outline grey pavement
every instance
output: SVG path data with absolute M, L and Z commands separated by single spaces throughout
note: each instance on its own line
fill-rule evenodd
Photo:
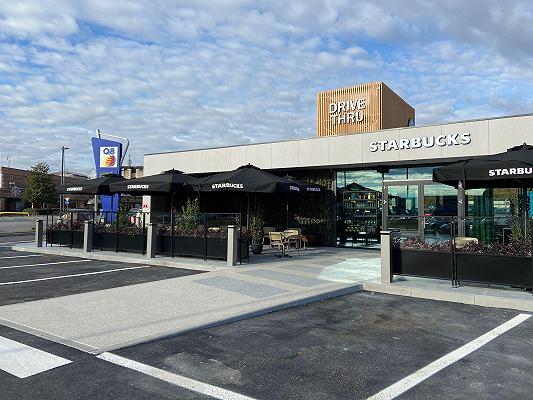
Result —
M 360 291 L 364 280 L 377 279 L 379 271 L 379 258 L 376 252 L 330 249 L 316 249 L 288 258 L 279 259 L 268 253 L 251 263 L 233 268 L 225 268 L 221 262 L 220 269 L 201 274 L 96 291 L 0 307 L 0 323 L 38 335 L 88 352 L 97 353 L 191 331 L 197 329 L 229 322 L 323 299 Z M 191 265 L 198 264 L 200 270 L 205 268 L 203 260 L 188 260 L 186 268 L 191 269 Z
M 515 311 L 365 292 L 361 292 L 253 318 L 119 350 L 113 353 L 123 357 L 260 400 L 319 400 L 366 399 L 475 339 L 519 314 Z M 529 399 L 532 391 L 533 348 L 531 341 L 533 317 L 526 321 L 398 396 L 399 399 Z
M 27 233 L 31 232 L 35 225 L 35 217 L 3 216 L 0 216 L 0 237 L 4 235 L 12 235 L 15 233 Z

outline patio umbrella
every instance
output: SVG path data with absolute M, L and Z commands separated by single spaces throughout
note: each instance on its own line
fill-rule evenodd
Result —
M 533 187 L 533 145 L 523 144 L 509 149 L 505 152 L 477 158 L 473 158 L 433 169 L 433 181 L 453 186 L 457 188 L 459 183 L 462 182 L 464 189 L 487 188 Z
M 234 191 L 248 193 L 300 193 L 300 185 L 263 170 L 250 164 L 248 164 L 231 171 L 219 173 L 210 176 L 201 180 L 200 184 L 194 186 L 200 191 L 206 192 L 229 191 Z
M 299 185 L 284 178 L 263 170 L 255 166 L 248 164 L 231 171 L 215 174 L 201 180 L 201 183 L 194 186 L 201 192 L 218 192 L 229 191 L 247 193 L 247 226 L 249 226 L 249 193 L 300 193 L 301 190 Z
M 326 188 L 320 185 L 304 181 L 299 180 L 291 176 L 287 175 L 284 178 L 301 188 L 300 189 L 300 190 L 307 193 L 320 193 L 325 192 Z
M 172 210 L 174 202 L 174 196 L 177 192 L 182 193 L 193 190 L 192 185 L 200 181 L 196 178 L 174 169 L 171 169 L 156 175 L 147 176 L 140 178 L 128 180 L 111 185 L 111 191 L 118 193 L 122 193 L 136 195 L 161 195 L 170 194 L 170 212 L 172 237 L 174 235 L 174 213 Z M 174 241 L 172 241 L 171 254 L 173 258 L 174 255 Z
M 304 181 L 299 180 L 287 174 L 284 178 L 300 187 L 300 190 L 304 193 L 313 193 L 315 194 L 322 193 L 327 189 L 320 185 Z M 286 205 L 286 211 L 285 209 L 286 217 L 286 225 L 288 228 L 289 220 L 289 202 L 287 198 Z
M 136 195 L 153 195 L 172 194 L 178 192 L 183 192 L 193 190 L 192 184 L 200 183 L 198 179 L 175 169 L 172 169 L 156 175 L 145 176 L 141 178 L 126 180 L 122 182 L 118 182 L 110 185 L 110 188 L 113 193 L 120 193 Z
M 109 195 L 113 192 L 110 191 L 110 185 L 114 183 L 119 183 L 126 180 L 125 178 L 119 175 L 111 174 L 107 174 L 97 178 L 84 181 L 74 184 L 61 186 L 57 188 L 57 192 L 61 194 L 82 194 L 105 195 Z

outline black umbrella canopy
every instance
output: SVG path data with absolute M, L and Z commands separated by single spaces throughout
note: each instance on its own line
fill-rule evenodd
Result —
M 485 188 L 497 188 L 533 186 L 533 146 L 525 144 L 510 148 L 506 152 L 463 161 L 433 169 L 433 181 L 457 187 L 459 181 L 463 182 L 464 189 Z
M 300 193 L 300 189 L 299 185 L 288 180 L 268 172 L 249 164 L 238 168 L 232 171 L 224 172 L 212 175 L 204 179 L 196 186 L 197 190 L 206 192 L 227 191 L 232 191 L 248 193 Z
M 111 192 L 137 195 L 152 195 L 165 194 L 179 192 L 183 192 L 188 190 L 192 190 L 192 185 L 199 183 L 198 179 L 189 175 L 185 174 L 181 171 L 172 169 L 156 175 L 147 176 L 140 178 L 128 180 L 110 185 Z
M 284 178 L 300 187 L 300 190 L 304 192 L 305 193 L 320 193 L 325 192 L 326 188 L 320 185 L 304 181 L 299 180 L 291 176 L 287 175 Z
M 111 174 L 107 174 L 100 177 L 93 179 L 84 181 L 74 184 L 61 186 L 57 188 L 57 192 L 61 194 L 81 194 L 104 195 L 109 195 L 113 192 L 110 191 L 110 185 L 114 183 L 119 183 L 126 180 L 125 178 L 119 175 Z

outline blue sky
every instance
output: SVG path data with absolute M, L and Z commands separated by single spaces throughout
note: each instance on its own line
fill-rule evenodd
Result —
M 90 139 L 96 129 L 130 138 L 132 162 L 141 165 L 143 153 L 289 139 L 315 136 L 316 91 L 382 80 L 416 108 L 417 125 L 533 112 L 533 3 L 529 1 L 374 1 L 338 0 L 278 1 L 217 0 L 200 2 L 170 1 L 23 1 L 0 0 L 0 140 L 3 164 L 23 168 L 44 160 L 58 170 L 61 144 L 68 146 L 67 169 L 90 174 L 93 167 Z

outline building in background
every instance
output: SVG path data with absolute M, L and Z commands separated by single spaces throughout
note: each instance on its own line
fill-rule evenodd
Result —
M 144 167 L 142 166 L 136 166 L 129 165 L 125 166 L 121 166 L 121 174 L 124 178 L 129 179 L 133 179 L 140 178 L 144 176 Z
M 20 211 L 29 206 L 22 201 L 21 195 L 26 185 L 26 181 L 30 172 L 29 170 L 26 170 L 0 166 L 0 211 Z M 77 208 L 84 207 L 90 196 L 76 195 L 71 195 L 69 201 L 72 203 L 70 208 Z M 73 173 L 65 173 L 64 175 L 66 184 L 73 184 L 89 178 L 85 175 Z M 61 172 L 53 172 L 52 176 L 54 183 L 59 187 L 61 178 Z M 51 204 L 50 207 L 57 207 L 57 204 Z

